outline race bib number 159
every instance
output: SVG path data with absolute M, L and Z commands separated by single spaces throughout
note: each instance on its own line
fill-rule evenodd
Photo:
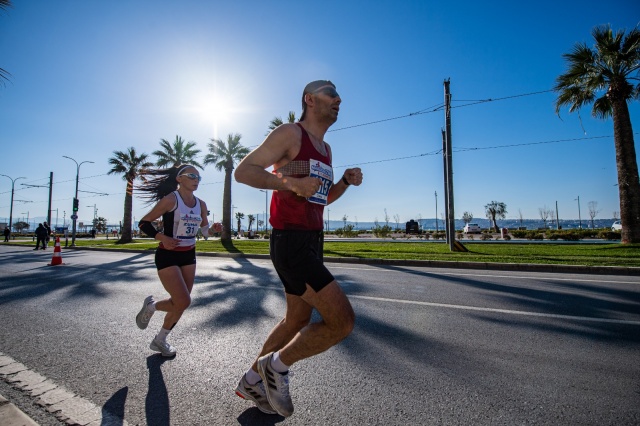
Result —
M 310 162 L 310 177 L 316 177 L 321 179 L 322 183 L 318 191 L 307 200 L 311 202 L 323 205 L 327 205 L 328 195 L 330 189 L 333 183 L 333 171 L 331 166 L 327 165 L 320 161 L 311 159 Z

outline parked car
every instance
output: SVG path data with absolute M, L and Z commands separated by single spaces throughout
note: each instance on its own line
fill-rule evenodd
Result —
M 469 223 L 465 225 L 463 231 L 468 234 L 471 233 L 481 233 L 481 229 L 479 225 L 474 223 Z
M 616 221 L 612 224 L 611 229 L 613 231 L 621 231 L 622 226 L 621 225 L 621 221 Z

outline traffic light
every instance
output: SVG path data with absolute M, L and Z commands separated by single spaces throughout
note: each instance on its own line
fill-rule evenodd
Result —
M 74 198 L 73 201 L 73 211 L 76 212 L 78 211 L 79 205 L 79 200 L 76 198 Z

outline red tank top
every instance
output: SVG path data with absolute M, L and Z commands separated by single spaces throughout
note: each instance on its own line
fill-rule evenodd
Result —
M 270 216 L 269 220 L 274 229 L 285 230 L 323 230 L 323 215 L 324 205 L 311 202 L 304 198 L 296 195 L 291 191 L 282 190 L 273 192 L 270 208 Z M 327 146 L 327 155 L 321 154 L 313 145 L 306 130 L 297 122 L 302 132 L 300 151 L 293 161 L 278 169 L 273 171 L 274 174 L 282 174 L 283 176 L 300 177 L 310 176 L 311 166 L 311 161 L 323 163 L 331 168 L 331 160 L 328 155 L 329 151 Z M 331 178 L 333 174 L 331 170 Z

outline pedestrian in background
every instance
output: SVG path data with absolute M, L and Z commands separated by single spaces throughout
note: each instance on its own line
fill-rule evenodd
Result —
M 138 226 L 141 231 L 160 242 L 155 254 L 155 262 L 160 280 L 165 289 L 171 297 L 156 301 L 151 295 L 144 299 L 142 308 L 136 317 L 136 324 L 141 329 L 145 329 L 154 313 L 158 311 L 166 312 L 162 327 L 150 344 L 150 348 L 166 357 L 170 357 L 176 355 L 176 349 L 166 341 L 167 336 L 174 327 L 190 304 L 196 269 L 196 234 L 200 228 L 204 232 L 208 232 L 207 205 L 193 194 L 198 187 L 201 177 L 197 169 L 189 164 L 167 169 L 148 170 L 145 174 L 145 181 L 139 188 L 150 203 L 156 201 L 155 205 L 140 221 Z M 151 222 L 162 217 L 164 229 L 159 233 Z
M 8 226 L 6 226 L 3 232 L 4 236 L 4 242 L 9 242 L 10 236 L 10 230 Z
M 35 233 L 37 241 L 36 246 L 33 250 L 38 250 L 40 246 L 41 244 L 42 246 L 42 250 L 46 250 L 46 239 L 48 234 L 46 229 L 43 225 L 42 223 L 39 223 L 38 227 L 36 228 Z
M 45 228 L 47 232 L 47 236 L 46 236 L 44 248 L 46 249 L 48 245 L 51 238 L 52 232 L 51 228 L 50 227 L 46 221 L 43 222 L 43 227 Z

